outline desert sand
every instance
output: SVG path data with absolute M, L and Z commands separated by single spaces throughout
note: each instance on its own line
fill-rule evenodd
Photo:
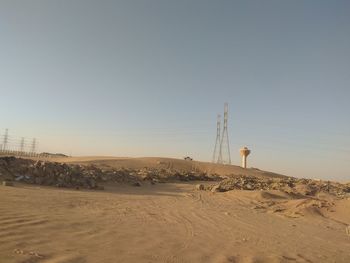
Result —
M 252 191 L 236 190 L 222 193 L 196 190 L 195 184 L 199 182 L 170 182 L 158 184 L 144 184 L 140 187 L 113 183 L 105 184 L 105 191 L 65 189 L 16 183 L 14 187 L 0 186 L 0 263 L 77 263 L 154 262 L 350 262 L 350 237 L 346 230 L 350 222 L 350 198 L 341 199 L 326 194 L 315 197 L 296 196 L 279 191 Z M 77 163 L 88 162 L 103 166 L 135 166 L 154 165 L 189 166 L 196 165 L 198 169 L 215 169 L 222 173 L 235 171 L 241 173 L 240 167 L 212 167 L 208 164 L 204 164 L 155 158 L 142 158 L 134 160 L 127 158 L 77 158 L 64 161 Z M 249 169 L 243 172 L 266 175 L 266 173 L 255 169 Z M 212 182 L 200 182 L 206 185 Z

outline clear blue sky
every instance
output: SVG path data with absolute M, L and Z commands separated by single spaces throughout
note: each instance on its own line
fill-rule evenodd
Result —
M 32 1 L 0 0 L 0 87 L 1 93 L 0 134 L 8 127 L 13 142 L 22 136 L 28 138 L 37 137 L 40 151 L 61 152 L 76 155 L 154 156 L 182 157 L 187 154 L 198 160 L 211 160 L 216 134 L 216 115 L 222 112 L 224 101 L 230 105 L 229 130 L 233 163 L 240 164 L 238 149 L 245 145 L 252 149 L 248 165 L 296 176 L 350 180 L 350 1 L 279 1 L 180 0 L 70 1 Z

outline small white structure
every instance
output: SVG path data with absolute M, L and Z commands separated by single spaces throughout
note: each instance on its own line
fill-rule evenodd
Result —
M 242 157 L 242 168 L 246 168 L 247 166 L 247 157 L 250 153 L 251 151 L 246 147 L 244 147 L 240 149 L 240 154 Z

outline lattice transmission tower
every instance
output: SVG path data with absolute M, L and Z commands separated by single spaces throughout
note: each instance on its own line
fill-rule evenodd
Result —
M 8 142 L 8 129 L 6 129 L 5 132 L 3 139 L 3 143 L 2 148 L 3 151 L 6 151 Z
M 24 150 L 24 143 L 25 145 L 24 137 L 21 138 L 20 147 L 20 152 L 22 152 L 23 154 Z
M 223 130 L 221 138 L 219 155 L 218 159 L 218 163 L 223 164 L 231 164 L 230 149 L 229 145 L 228 128 L 228 103 L 225 103 L 224 108 L 224 123 Z
M 217 132 L 215 145 L 214 149 L 212 162 L 215 163 L 217 162 L 219 155 L 220 151 L 220 147 L 221 139 L 220 141 L 221 131 L 221 115 L 218 115 L 217 118 Z
M 31 149 L 30 150 L 31 154 L 34 154 L 36 151 L 37 141 L 36 143 L 36 138 L 33 138 L 32 144 L 31 145 Z

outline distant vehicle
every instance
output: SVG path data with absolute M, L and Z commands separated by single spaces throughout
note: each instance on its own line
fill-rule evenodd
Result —
M 188 156 L 183 158 L 185 159 L 184 160 L 188 161 L 192 161 L 194 160 L 190 157 Z

